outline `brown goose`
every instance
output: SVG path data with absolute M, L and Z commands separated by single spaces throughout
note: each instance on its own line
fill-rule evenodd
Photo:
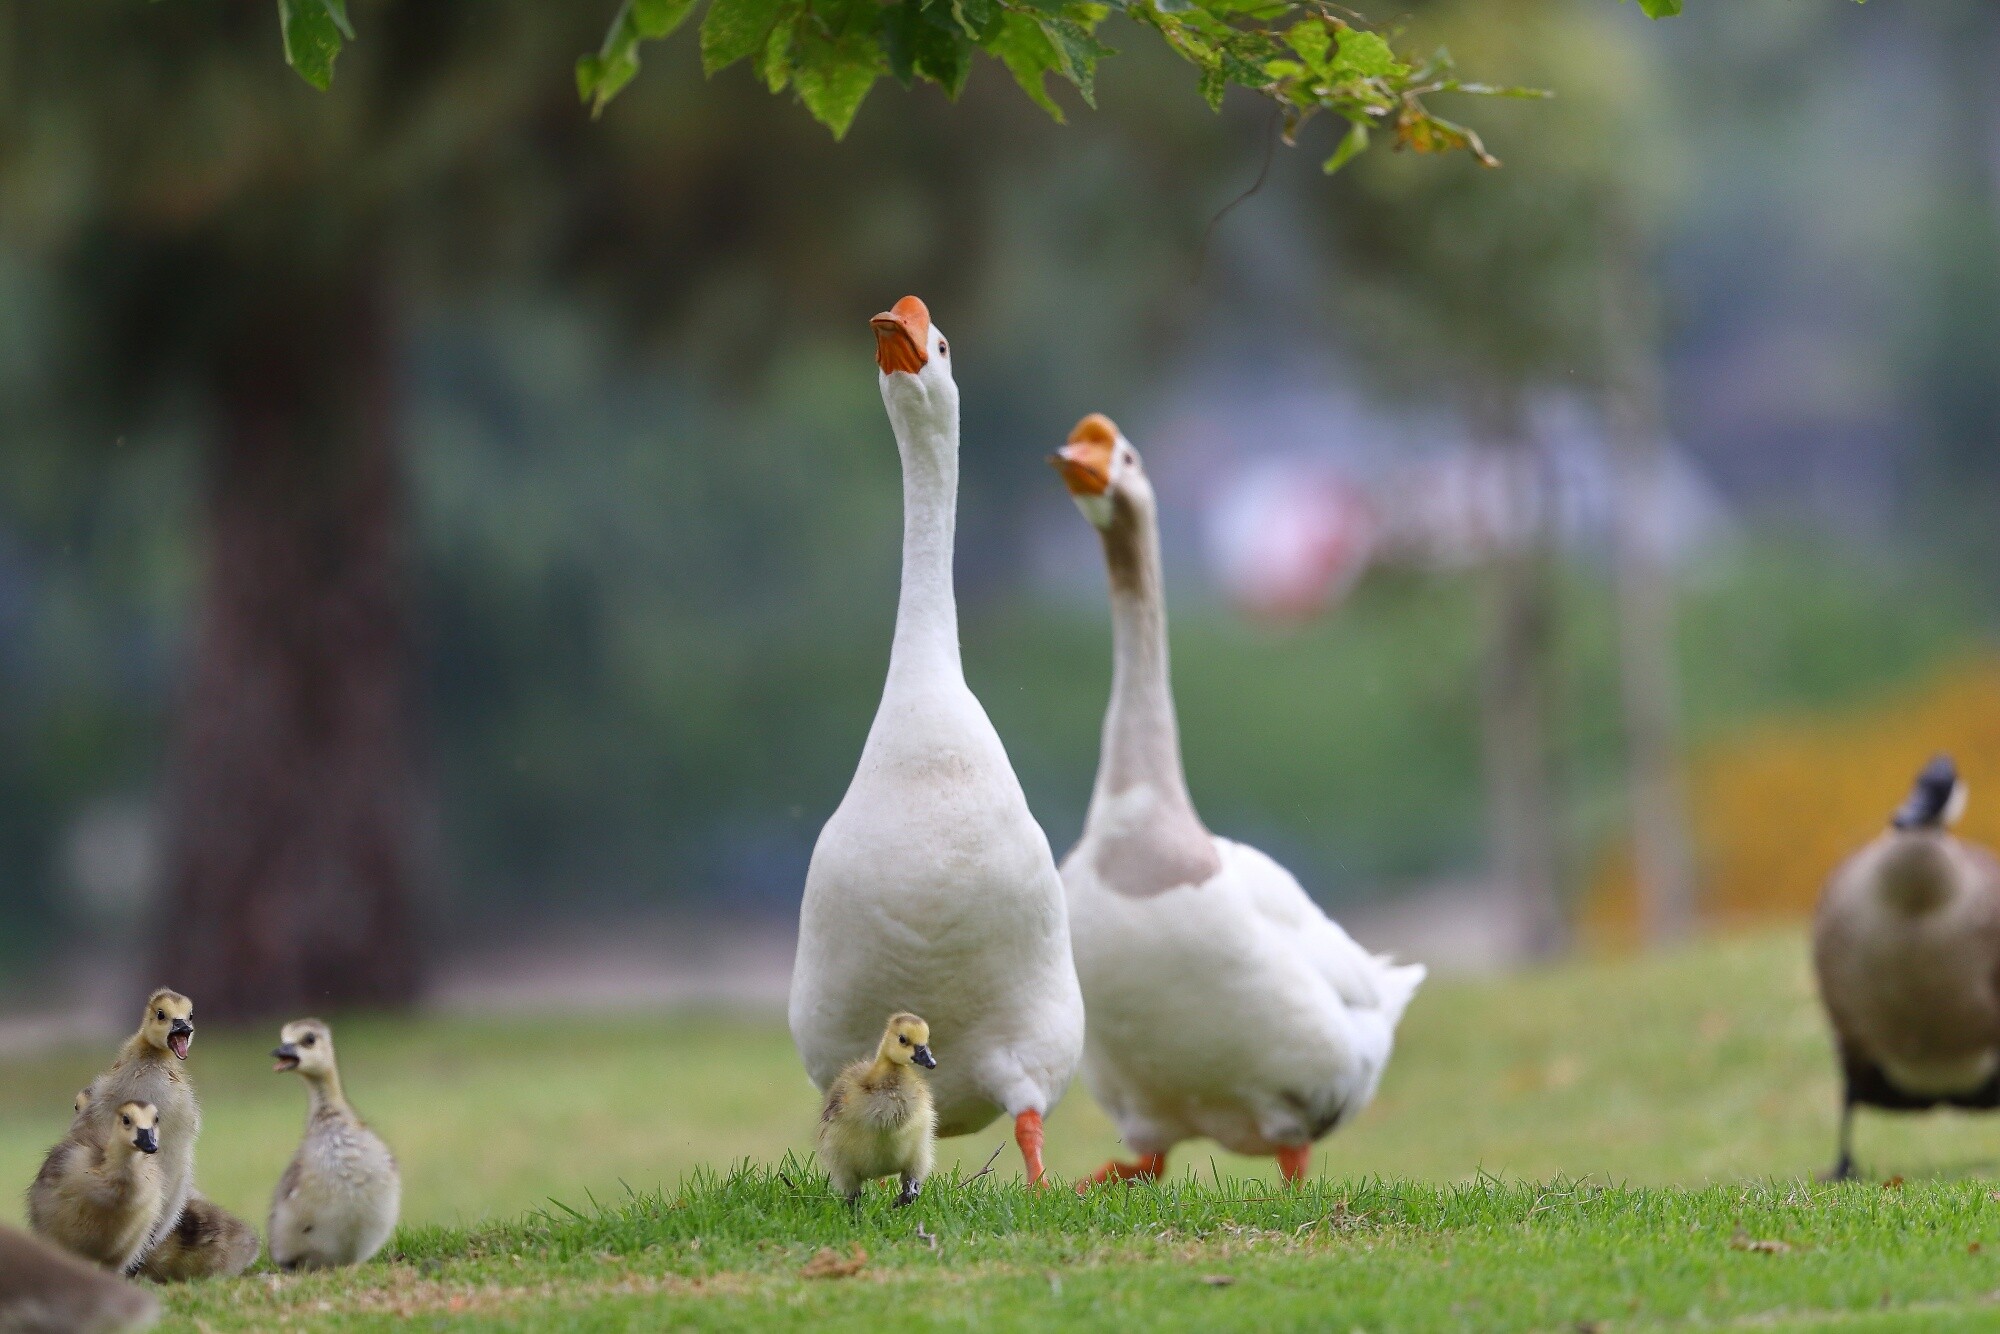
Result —
M 0 1330 L 12 1334 L 106 1334 L 146 1328 L 156 1320 L 160 1306 L 152 1295 L 101 1270 L 94 1265 L 5 1226 L 0 1226 Z
M 1981 1109 L 2000 1107 L 2000 861 L 1985 848 L 1956 839 L 1948 830 L 1963 813 L 1967 790 L 1950 758 L 1941 755 L 1924 768 L 1887 830 L 1836 868 L 1823 892 L 1814 927 L 1814 959 L 1820 993 L 1833 1030 L 1844 1083 L 1837 1156 L 1828 1180 L 1855 1176 L 1850 1142 L 1855 1107 L 1911 1112 L 1942 1106 Z

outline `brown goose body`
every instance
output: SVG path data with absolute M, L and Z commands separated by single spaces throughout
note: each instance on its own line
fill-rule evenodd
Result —
M 1844 1084 L 1839 1156 L 1830 1175 L 1839 1178 L 1854 1174 L 1849 1142 L 1854 1107 L 1913 1112 L 1942 1105 L 1984 1109 L 2000 1106 L 2000 859 L 1983 847 L 1955 838 L 1946 828 L 1965 798 L 1954 768 L 1942 758 L 1926 769 L 1892 827 L 1837 867 L 1823 891 L 1814 926 L 1814 961 L 1820 996 L 1831 1026 Z
M 0 1225 L 0 1334 L 102 1334 L 141 1329 L 155 1322 L 159 1304 L 150 1294 L 88 1263 L 12 1229 Z

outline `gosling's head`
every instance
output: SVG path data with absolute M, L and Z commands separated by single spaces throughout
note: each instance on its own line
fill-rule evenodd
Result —
M 160 988 L 150 996 L 140 1031 L 146 1042 L 159 1049 L 169 1051 L 180 1060 L 186 1060 L 195 1030 L 192 1022 L 193 1004 L 187 997 L 167 988 Z
M 878 1052 L 881 1057 L 899 1065 L 916 1064 L 928 1069 L 936 1069 L 937 1063 L 928 1046 L 930 1033 L 927 1022 L 914 1014 L 900 1013 L 890 1017 Z
M 118 1132 L 122 1139 L 138 1151 L 148 1154 L 156 1153 L 158 1147 L 157 1129 L 158 1113 L 156 1105 L 146 1102 L 127 1102 L 118 1107 Z
M 1137 452 L 1110 418 L 1094 412 L 1081 420 L 1072 431 L 1064 447 L 1049 456 L 1048 462 L 1057 470 L 1082 514 L 1100 531 L 1112 529 L 1120 513 L 1133 507 L 1150 508 L 1155 499 Z
M 1917 776 L 1910 792 L 1891 820 L 1898 830 L 1944 830 L 1957 823 L 1963 814 L 1968 796 L 1968 789 L 1950 756 L 1941 754 L 1933 758 Z
M 295 1071 L 309 1078 L 323 1077 L 334 1072 L 334 1057 L 330 1031 L 325 1023 L 315 1018 L 308 1018 L 290 1022 L 282 1028 L 280 1045 L 273 1050 L 276 1072 Z

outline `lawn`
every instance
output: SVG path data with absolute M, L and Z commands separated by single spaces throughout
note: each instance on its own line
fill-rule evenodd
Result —
M 169 1327 L 188 1330 L 375 1329 L 410 1323 L 497 1330 L 880 1324 L 1005 1327 L 1061 1320 L 1104 1327 L 1298 1327 L 1381 1330 L 1683 1327 L 2000 1328 L 2000 1182 L 2000 1118 L 1865 1118 L 1859 1146 L 1865 1165 L 1900 1180 L 1831 1188 L 1809 1180 L 1830 1156 L 1834 1087 L 1797 934 L 1777 934 L 1704 945 L 1659 960 L 1592 960 L 1520 978 L 1440 983 L 1419 996 L 1377 1105 L 1326 1144 L 1309 1190 L 1279 1190 L 1269 1164 L 1189 1147 L 1169 1184 L 1092 1193 L 1023 1190 L 1011 1146 L 981 1178 L 1002 1128 L 944 1144 L 940 1179 L 913 1210 L 892 1211 L 878 1198 L 851 1220 L 803 1160 L 816 1103 L 775 1016 L 724 1015 L 344 1022 L 338 1032 L 350 1095 L 400 1152 L 406 1183 L 405 1226 L 388 1255 L 362 1270 L 322 1278 L 259 1276 L 171 1292 Z M 256 1221 L 299 1130 L 303 1100 L 295 1079 L 268 1073 L 269 1035 L 201 1033 L 190 1065 L 207 1108 L 199 1176 L 209 1194 Z M 0 1175 L 24 1185 L 104 1051 L 80 1049 L 0 1065 Z M 1110 1129 L 1079 1086 L 1048 1123 L 1052 1170 L 1077 1175 L 1116 1148 Z M 857 1245 L 867 1258 L 852 1276 L 807 1276 L 823 1247 L 850 1261 Z

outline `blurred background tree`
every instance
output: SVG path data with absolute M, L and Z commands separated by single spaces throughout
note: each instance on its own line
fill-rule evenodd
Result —
M 520 5 L 366 4 L 327 95 L 283 68 L 268 8 L 201 0 L 142 7 L 104 2 L 12 10 L 0 23 L 0 400 L 10 436 L 0 466 L 0 971 L 43 979 L 47 957 L 146 917 L 142 946 L 215 1015 L 408 997 L 423 978 L 424 936 L 450 946 L 668 911 L 785 923 L 815 829 L 843 787 L 878 691 L 893 597 L 896 489 L 861 321 L 905 290 L 922 291 L 961 350 L 967 423 L 960 568 L 970 669 L 1057 844 L 1081 819 L 1108 670 L 1098 556 L 1038 460 L 1083 411 L 1111 410 L 1147 453 L 1166 505 L 1183 721 L 1196 795 L 1219 828 L 1266 842 L 1343 912 L 1490 874 L 1493 700 L 1530 700 L 1540 724 L 1508 733 L 1541 770 L 1545 881 L 1568 892 L 1618 839 L 1628 814 L 1611 564 L 1589 531 L 1545 531 L 1514 570 L 1381 567 L 1316 622 L 1274 628 L 1230 607 L 1208 551 L 1219 502 L 1252 466 L 1332 462 L 1382 474 L 1468 445 L 1474 406 L 1513 394 L 1534 454 L 1567 478 L 1575 440 L 1535 405 L 1602 398 L 1606 210 L 1623 200 L 1666 258 L 1637 270 L 1665 282 L 1663 395 L 1676 479 L 1696 478 L 1723 519 L 1675 567 L 1686 728 L 1697 744 L 1778 714 L 1863 704 L 1988 641 L 1973 546 L 1937 541 L 1949 476 L 1928 383 L 1984 356 L 1929 334 L 1914 275 L 1980 262 L 1959 230 L 1908 225 L 1962 185 L 1963 163 L 1908 153 L 1883 104 L 1942 129 L 1952 107 L 1922 89 L 1947 37 L 1931 18 L 1881 7 L 1718 6 L 1650 27 L 1633 7 L 1530 0 L 1414 9 L 1404 46 L 1450 45 L 1466 68 L 1563 88 L 1555 103 L 1479 103 L 1475 118 L 1508 168 L 1373 154 L 1326 182 L 1341 125 L 1312 125 L 1243 203 L 1274 130 L 1268 102 L 1239 93 L 1212 119 L 1183 60 L 1110 18 L 1098 110 L 1056 126 L 990 63 L 951 102 L 933 87 L 865 103 L 842 146 L 738 66 L 703 84 L 694 35 L 647 48 L 648 70 L 590 123 L 568 62 L 600 43 L 603 19 Z M 1477 687 L 1505 624 L 1536 626 L 1518 695 Z M 1628 135 L 1632 124 L 1672 125 L 1683 155 Z M 1858 170 L 1886 184 L 1865 208 L 1848 197 Z

